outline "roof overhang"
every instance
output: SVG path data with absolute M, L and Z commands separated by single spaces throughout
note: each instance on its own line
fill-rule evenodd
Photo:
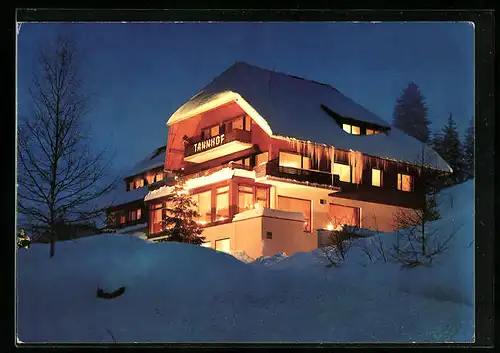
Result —
M 267 133 L 271 136 L 273 135 L 271 128 L 267 121 L 239 94 L 233 91 L 225 91 L 214 95 L 209 98 L 203 103 L 194 108 L 190 109 L 188 107 L 189 101 L 178 109 L 169 119 L 166 124 L 168 126 L 190 118 L 202 113 L 231 102 L 234 102 L 246 113 Z

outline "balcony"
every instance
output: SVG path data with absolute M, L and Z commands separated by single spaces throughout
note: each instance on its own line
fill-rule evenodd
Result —
M 206 161 L 245 150 L 252 147 L 251 138 L 251 131 L 237 129 L 224 133 L 202 140 L 200 136 L 193 138 L 191 143 L 185 144 L 184 160 L 188 162 L 197 163 L 202 163 Z
M 255 168 L 257 178 L 266 176 L 270 176 L 274 178 L 292 180 L 301 183 L 306 183 L 322 185 L 328 188 L 337 189 L 339 188 L 339 180 L 338 175 L 333 175 L 333 180 L 331 173 L 321 171 L 304 169 L 281 166 L 279 164 L 279 159 L 274 159 L 265 164 Z

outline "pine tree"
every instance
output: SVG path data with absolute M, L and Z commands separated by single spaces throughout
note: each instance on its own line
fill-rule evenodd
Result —
M 168 241 L 188 243 L 197 245 L 201 245 L 205 238 L 201 236 L 203 229 L 195 220 L 200 216 L 196 208 L 196 204 L 187 191 L 180 175 L 176 175 L 178 182 L 173 188 L 172 192 L 166 197 L 167 208 L 164 210 L 163 221 L 163 231 L 158 235 L 166 237 L 159 241 Z
M 422 142 L 428 142 L 429 138 L 429 127 L 430 121 L 427 116 L 428 110 L 425 103 L 425 98 L 421 93 L 419 87 L 412 81 L 397 100 L 393 115 L 393 126 L 401 130 L 405 133 L 417 139 Z
M 453 172 L 448 179 L 448 184 L 456 184 L 462 182 L 464 178 L 464 167 L 462 146 L 456 124 L 450 112 L 447 123 L 443 128 L 441 132 L 441 141 L 438 152 L 443 159 L 448 163 L 453 170 Z
M 474 123 L 472 119 L 471 119 L 469 127 L 467 128 L 463 143 L 464 164 L 464 168 L 465 178 L 469 179 L 474 177 L 474 134 L 475 136 L 474 127 Z

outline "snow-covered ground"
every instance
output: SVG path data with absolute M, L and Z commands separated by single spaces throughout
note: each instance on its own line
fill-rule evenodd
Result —
M 473 180 L 445 191 L 440 197 L 440 207 L 443 218 L 432 225 L 444 233 L 458 228 L 447 252 L 434 259 L 431 267 L 420 267 L 402 270 L 397 263 L 369 260 L 364 249 L 375 252 L 377 242 L 370 238 L 359 240 L 349 252 L 346 260 L 339 268 L 327 267 L 320 251 L 263 259 L 248 264 L 227 254 L 207 248 L 179 243 L 154 243 L 132 236 L 115 234 L 101 235 L 56 244 L 56 256 L 50 260 L 48 245 L 38 244 L 18 252 L 17 267 L 18 313 L 17 318 L 18 338 L 25 342 L 327 342 L 472 342 L 474 329 L 473 247 Z M 120 296 L 109 300 L 96 298 L 97 288 L 112 291 L 124 286 L 126 291 Z M 388 250 L 395 239 L 391 232 L 379 236 Z

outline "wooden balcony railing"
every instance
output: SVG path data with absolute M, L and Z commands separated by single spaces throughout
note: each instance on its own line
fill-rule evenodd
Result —
M 255 168 L 257 178 L 267 175 L 285 179 L 291 179 L 300 182 L 305 182 L 338 187 L 339 183 L 338 175 L 333 175 L 333 179 L 331 173 L 320 171 L 296 168 L 292 167 L 282 166 L 279 165 L 279 159 L 274 159 L 265 164 Z
M 201 139 L 201 136 L 199 135 L 192 138 L 190 143 L 186 144 L 184 153 L 184 157 L 188 157 L 223 145 L 229 143 L 233 141 L 238 141 L 246 143 L 251 143 L 251 131 L 249 131 L 238 129 L 234 129 L 234 130 L 224 133 L 205 139 Z

